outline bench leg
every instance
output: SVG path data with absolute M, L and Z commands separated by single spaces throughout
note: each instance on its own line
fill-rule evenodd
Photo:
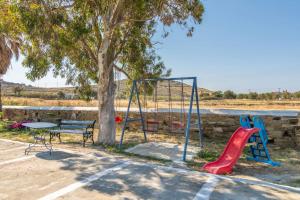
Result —
M 94 144 L 93 132 L 90 136 L 92 141 L 93 146 L 95 143 Z
M 83 147 L 85 147 L 86 137 L 85 133 L 84 135 L 83 133 Z
M 50 133 L 49 143 L 51 144 L 52 142 L 53 137 L 54 137 L 53 133 Z
M 60 143 L 62 143 L 61 139 L 61 135 L 62 134 L 58 133 L 58 138 Z
M 63 141 L 61 141 L 61 137 L 60 133 L 50 133 L 50 140 L 49 141 L 51 145 L 51 143 L 55 136 L 56 137 L 58 138 L 60 143 Z

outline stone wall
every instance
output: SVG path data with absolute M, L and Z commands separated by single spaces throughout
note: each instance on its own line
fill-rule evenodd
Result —
M 300 115 L 297 117 L 289 117 L 267 116 L 261 116 L 264 120 L 269 136 L 270 141 L 278 146 L 283 147 L 300 147 Z M 204 132 L 207 136 L 212 137 L 228 137 L 228 134 L 231 134 L 240 126 L 239 121 L 239 116 L 219 115 L 202 115 L 203 126 Z
M 300 115 L 297 117 L 289 117 L 267 116 L 262 116 L 265 122 L 271 142 L 281 147 L 300 147 Z M 29 119 L 55 122 L 58 119 L 89 120 L 93 120 L 97 119 L 97 111 L 91 111 L 53 110 L 41 110 L 19 109 L 4 109 L 4 118 L 11 120 L 20 121 L 24 119 Z M 219 137 L 229 138 L 232 133 L 239 127 L 239 116 L 231 115 L 203 114 L 201 117 L 203 131 L 206 137 L 214 138 Z M 158 113 L 156 117 L 154 114 L 147 114 L 148 119 L 156 118 L 160 123 L 159 128 L 162 130 L 169 131 L 170 118 L 169 113 Z M 192 132 L 191 137 L 198 137 L 198 133 L 196 131 L 196 115 L 192 115 Z M 142 126 L 137 121 L 127 126 L 132 130 L 138 129 Z M 173 113 L 172 116 L 173 121 L 180 121 L 180 113 Z M 138 118 L 138 113 L 131 113 L 130 118 Z M 124 112 L 116 114 L 124 117 Z

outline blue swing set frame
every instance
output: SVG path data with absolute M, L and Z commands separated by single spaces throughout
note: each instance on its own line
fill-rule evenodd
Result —
M 145 122 L 140 100 L 140 94 L 138 89 L 137 84 L 142 82 L 159 81 L 177 81 L 192 80 L 192 95 L 191 93 L 189 108 L 187 118 L 187 123 L 185 129 L 185 141 L 182 158 L 183 161 L 186 161 L 187 148 L 188 148 L 190 134 L 191 124 L 191 120 L 193 109 L 193 102 L 196 101 L 197 124 L 197 128 L 199 132 L 200 144 L 200 148 L 202 149 L 204 145 L 203 144 L 203 133 L 201 127 L 201 118 L 199 104 L 199 99 L 197 83 L 197 77 L 180 77 L 176 78 L 163 78 L 151 79 L 133 80 L 127 110 L 125 117 L 125 120 L 123 125 L 121 137 L 119 145 L 119 148 L 121 148 L 123 143 L 126 128 L 129 122 L 140 122 L 142 126 L 142 130 L 144 135 L 144 141 L 147 142 L 147 131 L 145 127 Z M 130 119 L 129 116 L 132 101 L 134 94 L 136 97 L 140 118 L 136 119 Z

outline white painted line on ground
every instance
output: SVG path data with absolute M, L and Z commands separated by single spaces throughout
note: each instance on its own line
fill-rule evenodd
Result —
M 25 150 L 26 147 L 24 146 L 20 146 L 22 147 L 18 147 L 7 149 L 1 150 L 1 152 L 6 152 L 4 153 L 17 150 L 21 149 Z
M 1 141 L 9 143 L 21 144 L 25 145 L 29 145 L 30 143 L 23 142 L 17 141 L 6 139 L 4 139 L 0 138 L 0 142 Z
M 194 200 L 209 200 L 212 193 L 220 180 L 220 179 L 217 178 L 213 176 L 210 176 L 210 177 L 204 185 L 203 185 L 194 198 Z
M 27 160 L 32 158 L 36 156 L 34 155 L 30 155 L 32 156 L 26 156 L 15 159 L 5 161 L 1 162 L 0 161 L 0 166 L 9 164 L 13 163 Z
M 300 188 L 294 187 L 283 185 L 273 183 L 264 181 L 259 181 L 246 179 L 240 178 L 230 177 L 221 177 L 222 179 L 227 180 L 239 182 L 246 184 L 249 184 L 259 186 L 267 187 L 275 189 L 287 190 L 291 191 L 300 192 Z
M 77 189 L 87 185 L 91 183 L 92 182 L 97 180 L 103 176 L 107 175 L 111 173 L 122 169 L 123 168 L 127 167 L 130 163 L 131 162 L 125 162 L 112 168 L 107 169 L 101 172 L 95 174 L 85 179 L 74 183 L 59 190 L 55 192 L 45 196 L 39 199 L 40 200 L 53 200 L 58 198 Z

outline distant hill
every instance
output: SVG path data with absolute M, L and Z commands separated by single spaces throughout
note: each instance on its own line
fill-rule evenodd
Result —
M 3 95 L 8 96 L 15 96 L 16 94 L 15 92 L 16 88 L 21 88 L 21 96 L 32 97 L 38 97 L 53 98 L 57 98 L 57 95 L 60 91 L 64 93 L 65 94 L 74 95 L 75 93 L 75 88 L 73 87 L 66 87 L 52 88 L 36 87 L 29 85 L 19 83 L 15 83 L 3 81 L 2 84 L 2 89 Z
M 19 83 L 15 83 L 3 81 L 2 84 L 2 89 L 3 95 L 8 96 L 15 96 L 16 94 L 15 92 L 16 88 L 21 88 L 20 96 L 27 97 L 38 97 L 47 99 L 58 98 L 58 93 L 60 92 L 64 94 L 68 98 L 76 98 L 76 92 L 75 87 L 56 87 L 50 88 L 40 87 L 36 87 Z M 130 86 L 126 80 L 121 80 L 116 83 L 117 87 L 117 96 L 123 98 L 127 98 L 129 91 Z M 182 82 L 172 81 L 170 83 L 172 96 L 176 98 L 180 98 L 182 91 Z M 158 96 L 163 97 L 167 97 L 169 93 L 169 86 L 167 80 L 162 82 L 158 82 L 157 90 L 158 92 Z M 184 96 L 189 96 L 191 92 L 192 87 L 185 82 L 183 85 L 184 92 Z M 204 88 L 198 88 L 199 94 L 206 93 L 210 94 L 214 92 Z M 97 86 L 95 84 L 92 89 L 97 92 Z
M 11 82 L 2 81 L 2 84 L 3 88 L 11 88 L 19 86 L 22 87 L 30 87 L 32 86 L 28 86 L 24 84 L 19 83 L 15 83 Z

